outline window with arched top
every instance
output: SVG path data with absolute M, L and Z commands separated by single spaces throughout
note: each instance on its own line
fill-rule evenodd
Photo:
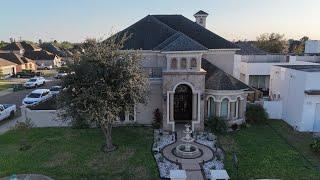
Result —
M 177 59 L 176 58 L 172 58 L 171 61 L 171 66 L 170 64 L 171 69 L 177 69 Z
M 208 118 L 216 116 L 215 115 L 215 107 L 216 109 L 214 99 L 211 97 L 210 97 L 207 102 L 207 112 Z
M 196 58 L 192 58 L 190 64 L 191 69 L 192 68 L 196 68 L 197 66 L 197 62 Z
M 186 69 L 187 67 L 187 59 L 186 58 L 182 58 L 180 61 L 180 68 L 182 69 Z
M 229 104 L 229 100 L 226 98 L 222 100 L 221 105 L 220 116 L 224 118 L 228 118 Z

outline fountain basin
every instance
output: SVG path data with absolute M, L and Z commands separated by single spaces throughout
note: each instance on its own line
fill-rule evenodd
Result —
M 201 156 L 202 154 L 198 147 L 192 144 L 181 144 L 177 146 L 174 150 L 174 154 L 178 157 L 188 159 L 196 158 Z

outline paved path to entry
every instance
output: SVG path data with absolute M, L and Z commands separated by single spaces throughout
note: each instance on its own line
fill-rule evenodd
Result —
M 200 163 L 203 163 L 203 161 L 208 161 L 212 159 L 213 158 L 213 154 L 212 150 L 208 147 L 197 143 L 190 143 L 199 147 L 199 149 L 204 153 L 200 157 L 192 159 L 184 159 L 176 156 L 172 153 L 174 148 L 180 144 L 184 143 L 180 140 L 184 135 L 182 131 L 182 128 L 178 128 L 176 129 L 177 133 L 177 140 L 176 142 L 165 147 L 162 151 L 163 155 L 169 160 L 173 162 L 177 162 L 181 164 L 183 170 L 186 170 L 187 176 L 187 180 L 196 180 L 194 179 L 200 180 L 204 179 L 203 175 L 202 175 Z

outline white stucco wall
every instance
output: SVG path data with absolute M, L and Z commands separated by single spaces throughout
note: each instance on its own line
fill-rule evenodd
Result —
M 203 58 L 207 59 L 207 60 L 221 69 L 225 72 L 228 73 L 232 75 L 234 72 L 235 51 L 236 50 L 211 50 L 207 53 L 203 54 Z
M 270 89 L 270 95 L 276 94 L 280 94 L 280 99 L 282 103 L 283 110 L 282 111 L 282 119 L 284 120 L 294 128 L 300 131 L 313 131 L 313 128 L 315 116 L 316 103 L 320 103 L 320 96 L 310 96 L 305 94 L 306 90 L 320 90 L 320 72 L 312 72 L 312 73 L 274 66 L 271 70 Z

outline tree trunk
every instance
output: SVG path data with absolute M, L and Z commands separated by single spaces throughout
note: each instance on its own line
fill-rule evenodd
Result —
M 103 124 L 101 127 L 105 137 L 106 142 L 105 143 L 105 144 L 102 149 L 105 152 L 110 152 L 115 150 L 117 146 L 113 145 L 112 140 L 112 124 L 110 123 L 105 123 L 107 124 Z

